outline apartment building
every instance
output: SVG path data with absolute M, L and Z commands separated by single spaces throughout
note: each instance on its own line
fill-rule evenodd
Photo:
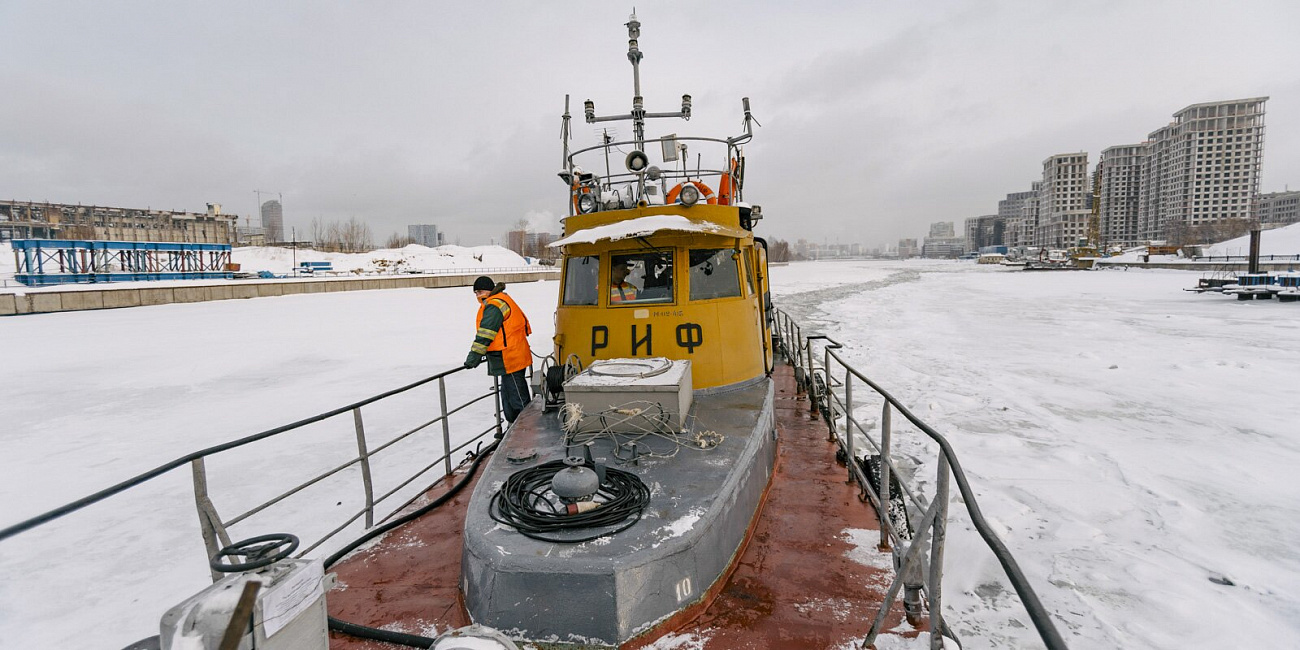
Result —
M 1276 227 L 1300 222 L 1300 191 L 1285 191 L 1281 192 L 1260 194 L 1258 200 L 1258 219 L 1261 225 L 1268 227 Z
M 1173 122 L 1152 132 L 1147 143 L 1148 154 L 1142 162 L 1137 236 L 1142 240 L 1178 238 L 1178 234 L 1190 228 L 1230 219 L 1255 219 L 1254 206 L 1258 193 L 1264 136 L 1265 97 L 1194 104 L 1175 113 Z
M 1043 161 L 1042 179 L 1038 195 L 1038 222 L 1033 235 L 1033 245 L 1045 248 L 1063 248 L 1076 245 L 1081 238 L 1086 238 L 1087 223 L 1090 213 L 1086 197 L 1092 191 L 1089 184 L 1088 156 L 1086 152 L 1053 155 Z
M 1100 238 L 1103 245 L 1110 246 L 1132 247 L 1142 244 L 1139 228 L 1139 219 L 1143 181 L 1142 173 L 1148 156 L 1148 145 L 1143 143 L 1112 146 L 1102 151 L 1097 171 L 1101 176 L 1099 199 Z

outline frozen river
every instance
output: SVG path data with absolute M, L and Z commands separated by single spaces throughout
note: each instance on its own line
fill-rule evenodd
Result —
M 1300 386 L 1300 306 L 1184 294 L 1197 276 L 1178 272 L 1023 273 L 960 262 L 802 262 L 772 269 L 777 303 L 805 323 L 846 343 L 847 357 L 952 441 L 988 517 L 999 530 L 1073 648 L 1300 647 L 1300 479 L 1300 444 L 1291 412 Z M 460 363 L 468 346 L 475 304 L 466 290 L 413 289 L 329 294 L 0 318 L 7 389 L 0 403 L 0 525 L 6 525 L 197 448 L 265 429 L 401 385 Z M 0 545 L 0 648 L 62 648 L 81 638 L 112 650 L 154 632 L 161 611 L 207 583 L 187 472 L 178 472 L 139 497 L 126 495 Z M 1033 646 L 1027 620 L 997 578 L 1001 571 L 953 503 L 945 603 L 968 648 Z M 536 348 L 549 339 L 556 283 L 519 284 L 511 292 L 532 316 Z M 256 461 L 270 466 L 327 466 L 339 458 L 323 442 L 306 450 L 272 449 Z M 247 500 L 240 473 L 218 466 L 212 479 Z M 344 449 L 351 436 L 350 422 L 312 436 Z M 355 504 L 356 481 L 340 483 L 339 512 Z M 374 414 L 376 435 L 400 429 L 401 418 Z M 934 461 L 923 448 L 900 442 L 923 466 Z M 175 551 L 174 561 L 151 557 L 159 549 Z
M 1300 434 L 1293 411 L 1300 395 L 1300 312 L 1293 303 L 1247 302 L 1183 292 L 1198 276 L 1187 272 L 1129 271 L 1029 273 L 963 263 L 918 261 L 902 263 L 810 263 L 778 269 L 778 303 L 806 323 L 805 332 L 822 331 L 847 344 L 847 357 L 953 443 L 986 514 L 1003 536 L 1073 648 L 1135 648 L 1300 647 Z M 968 647 L 986 647 L 981 634 L 1000 647 L 1018 647 L 1034 634 L 995 578 L 1001 572 L 971 528 L 960 504 L 952 505 L 944 603 L 953 607 Z M 933 475 L 932 450 L 927 461 L 923 476 Z M 857 411 L 870 420 L 878 407 Z

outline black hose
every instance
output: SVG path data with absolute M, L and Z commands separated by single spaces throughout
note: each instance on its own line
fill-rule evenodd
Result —
M 451 487 L 448 491 L 431 502 L 403 516 L 369 530 L 359 538 L 328 557 L 324 561 L 324 567 L 328 569 L 343 557 L 363 544 L 378 536 L 388 532 L 425 514 L 446 503 L 465 487 L 473 478 L 484 459 L 496 449 L 498 442 L 494 442 L 477 454 L 463 478 Z M 427 637 L 374 628 L 345 621 L 332 617 L 328 617 L 329 629 L 361 638 L 418 648 L 430 648 L 435 640 Z
M 577 543 L 590 541 L 626 530 L 639 521 L 650 497 L 649 490 L 636 474 L 612 468 L 606 469 L 606 479 L 600 486 L 597 494 L 601 499 L 599 507 L 582 513 L 570 514 L 545 496 L 556 473 L 568 467 L 564 461 L 557 460 L 515 472 L 493 496 L 488 512 L 494 521 L 514 527 L 528 538 L 555 543 Z M 615 527 L 585 537 L 557 536 L 550 534 L 582 529 Z

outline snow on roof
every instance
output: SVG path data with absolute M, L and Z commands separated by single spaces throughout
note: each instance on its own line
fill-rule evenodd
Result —
M 581 230 L 551 243 L 550 247 L 556 248 L 570 244 L 593 243 L 604 240 L 615 241 L 632 238 L 648 236 L 661 231 L 696 232 L 739 238 L 747 235 L 744 231 L 709 222 L 694 221 L 679 215 L 650 215 Z

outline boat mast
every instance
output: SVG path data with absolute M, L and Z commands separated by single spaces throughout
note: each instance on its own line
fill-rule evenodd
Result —
M 627 24 L 629 41 L 627 57 L 633 68 L 634 86 L 634 94 L 631 113 L 627 114 L 608 116 L 596 116 L 593 101 L 589 99 L 584 102 L 585 121 L 590 124 L 598 122 L 632 120 L 634 127 L 634 141 L 638 151 L 644 151 L 645 133 L 645 119 L 650 118 L 681 118 L 689 120 L 691 115 L 691 97 L 688 93 L 682 96 L 681 111 L 669 113 L 647 113 L 644 108 L 644 100 L 640 90 L 639 64 L 643 57 L 638 44 L 641 24 L 633 12 Z

